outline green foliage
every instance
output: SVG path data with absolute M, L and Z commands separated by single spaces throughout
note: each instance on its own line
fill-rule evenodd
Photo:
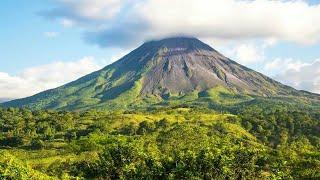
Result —
M 139 124 L 139 128 L 138 128 L 137 132 L 139 135 L 143 135 L 151 132 L 155 129 L 155 124 L 152 122 L 144 121 Z
M 251 133 L 257 137 L 264 142 L 269 144 L 270 146 L 275 147 L 283 145 L 297 141 L 300 137 L 307 137 L 307 140 L 311 142 L 314 146 L 318 146 L 317 137 L 319 137 L 319 132 L 320 122 L 316 118 L 316 116 L 305 112 L 298 111 L 293 109 L 289 110 L 285 110 L 269 109 L 270 112 L 256 106 L 252 106 L 241 113 L 242 123 L 245 128 Z
M 43 149 L 45 145 L 43 141 L 40 139 L 32 139 L 30 145 L 31 149 L 36 150 Z
M 56 177 L 60 179 L 74 179 L 78 178 L 93 179 L 315 179 L 319 178 L 320 160 L 319 111 L 302 111 L 301 109 L 275 105 L 270 108 L 268 104 L 255 105 L 237 109 L 233 114 L 219 114 L 212 110 L 204 108 L 190 108 L 186 106 L 182 106 L 153 109 L 147 111 L 103 112 L 94 110 L 83 112 L 31 111 L 24 109 L 0 109 L 0 141 L 1 157 L 6 157 L 0 160 L 0 179 L 48 179 Z
M 34 170 L 27 165 L 21 161 L 17 159 L 9 153 L 5 151 L 1 150 L 0 151 L 0 179 L 8 180 L 12 179 L 23 180 L 30 179 L 37 180 L 41 180 L 56 179 L 56 178 L 48 176 L 44 174 Z
M 22 146 L 24 143 L 22 138 L 18 136 L 13 136 L 15 137 L 7 137 L 0 140 L 0 145 L 3 146 L 15 147 Z

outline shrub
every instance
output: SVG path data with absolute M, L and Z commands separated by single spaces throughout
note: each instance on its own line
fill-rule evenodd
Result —
M 155 127 L 155 124 L 151 122 L 145 121 L 144 121 L 140 123 L 139 126 L 137 133 L 140 135 L 145 135 L 143 134 L 149 133 L 153 131 L 154 131 Z
M 0 145 L 3 146 L 16 147 L 20 146 L 24 144 L 23 139 L 20 137 L 15 136 L 13 137 L 8 137 L 4 139 L 0 140 Z
M 44 147 L 45 146 L 43 141 L 39 139 L 32 139 L 31 143 L 30 144 L 31 149 L 36 150 L 43 149 Z

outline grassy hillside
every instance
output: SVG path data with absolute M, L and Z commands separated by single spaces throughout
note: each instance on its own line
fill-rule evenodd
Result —
M 238 112 L 228 113 L 223 113 L 204 108 L 169 107 L 144 111 L 113 111 L 109 113 L 94 110 L 83 112 L 32 111 L 12 108 L 0 110 L 0 154 L 6 158 L 0 160 L 0 177 L 6 179 L 51 179 L 68 179 L 84 178 L 95 179 L 232 179 L 315 179 L 320 178 L 320 141 L 319 126 L 320 112 L 303 110 L 281 105 L 271 108 L 263 102 L 262 106 L 254 105 L 238 108 Z M 212 98 L 216 95 L 208 93 Z

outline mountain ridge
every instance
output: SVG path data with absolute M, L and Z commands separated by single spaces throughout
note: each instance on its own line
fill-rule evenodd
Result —
M 42 92 L 33 96 L 17 100 L 11 101 L 1 104 L 6 107 L 28 107 L 34 109 L 61 109 L 74 110 L 96 108 L 103 109 L 137 107 L 138 106 L 147 106 L 161 104 L 167 101 L 175 101 L 179 103 L 191 103 L 201 101 L 210 101 L 218 103 L 229 101 L 234 103 L 241 102 L 254 98 L 256 96 L 265 97 L 288 96 L 319 100 L 319 95 L 297 90 L 288 86 L 282 84 L 262 74 L 237 63 L 223 55 L 208 45 L 195 38 L 189 37 L 173 37 L 155 41 L 150 41 L 143 44 L 117 61 L 99 70 L 60 87 Z

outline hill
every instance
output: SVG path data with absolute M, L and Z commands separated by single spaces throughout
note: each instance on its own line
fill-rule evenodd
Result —
M 263 105 L 262 107 L 248 107 L 238 114 L 221 114 L 207 108 L 177 108 L 159 109 L 152 111 L 105 112 L 93 110 L 83 112 L 55 111 L 31 111 L 27 109 L 16 108 L 0 109 L 0 174 L 0 179 L 320 179 L 320 143 L 319 124 L 320 111 L 307 112 L 275 105 L 271 107 Z

